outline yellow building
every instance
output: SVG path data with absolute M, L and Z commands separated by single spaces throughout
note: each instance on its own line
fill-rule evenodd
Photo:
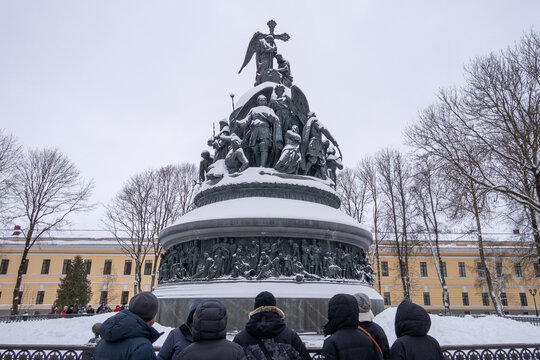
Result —
M 23 277 L 20 312 L 48 312 L 55 300 L 59 281 L 65 274 L 68 264 L 78 254 L 86 261 L 93 292 L 91 303 L 95 308 L 102 300 L 113 305 L 126 303 L 133 294 L 135 266 L 132 259 L 124 253 L 116 241 L 106 231 L 78 232 L 73 231 L 54 234 L 37 242 L 31 250 Z M 496 293 L 502 297 L 506 312 L 513 314 L 534 314 L 534 300 L 528 289 L 536 289 L 540 292 L 540 269 L 534 258 L 526 255 L 535 254 L 534 242 L 517 240 L 519 236 L 499 236 L 496 241 L 489 241 L 495 236 L 487 236 L 488 240 L 485 245 L 488 264 L 493 274 Z M 479 260 L 478 249 L 474 240 L 462 240 L 463 234 L 448 235 L 441 243 L 441 252 L 445 266 L 447 286 L 449 290 L 451 311 L 458 313 L 493 313 L 485 282 L 479 273 L 477 266 Z M 416 242 L 409 259 L 409 265 L 413 301 L 433 313 L 443 310 L 442 291 L 434 263 L 431 249 L 426 243 Z M 11 307 L 13 289 L 24 243 L 21 235 L 13 235 L 11 230 L 8 235 L 0 238 L 0 313 L 7 314 Z M 387 306 L 397 306 L 403 297 L 403 293 L 395 248 L 392 241 L 384 241 L 380 246 L 381 282 L 380 292 Z M 143 269 L 142 290 L 150 290 L 153 254 L 148 254 Z M 379 291 L 377 280 L 373 288 Z M 540 293 L 535 299 L 540 300 Z

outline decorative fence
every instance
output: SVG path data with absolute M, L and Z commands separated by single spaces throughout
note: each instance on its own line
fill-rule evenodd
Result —
M 442 346 L 443 354 L 446 360 L 540 360 L 540 343 L 538 344 L 495 344 L 491 345 L 449 346 Z M 0 360 L 91 360 L 93 357 L 94 346 L 44 345 L 0 345 Z M 323 360 L 320 348 L 308 348 L 308 349 L 314 360 Z M 156 352 L 160 350 L 160 347 L 154 347 Z

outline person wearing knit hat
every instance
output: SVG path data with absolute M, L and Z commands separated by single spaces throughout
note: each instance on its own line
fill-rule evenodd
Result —
M 157 359 L 152 345 L 162 334 L 152 327 L 156 319 L 159 307 L 159 302 L 155 295 L 150 292 L 140 292 L 131 299 L 129 303 L 129 309 L 123 310 L 106 320 L 101 326 L 99 333 L 102 339 L 96 347 L 94 354 L 94 359 L 99 360 L 132 360 Z
M 362 293 L 357 293 L 353 295 L 357 301 L 359 310 L 359 314 L 358 318 L 359 324 L 359 328 L 361 328 L 368 332 L 376 342 L 382 353 L 382 356 L 385 360 L 390 358 L 390 350 L 388 340 L 383 328 L 374 322 L 374 315 L 371 309 L 371 300 L 366 294 Z
M 263 291 L 255 297 L 254 310 L 249 313 L 249 320 L 244 329 L 236 335 L 232 341 L 242 346 L 248 358 L 265 360 L 267 357 L 263 351 L 267 351 L 271 358 L 278 359 L 284 358 L 298 360 L 310 360 L 311 358 L 304 344 L 296 332 L 287 327 L 284 320 L 285 318 L 283 311 L 276 306 L 276 300 L 273 294 L 267 291 Z

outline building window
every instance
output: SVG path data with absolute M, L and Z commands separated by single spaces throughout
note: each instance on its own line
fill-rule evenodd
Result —
M 420 272 L 422 277 L 426 277 L 428 276 L 427 263 L 425 262 L 420 262 Z
M 431 305 L 430 300 L 430 293 L 428 292 L 424 292 L 423 295 L 424 305 L 429 305 L 427 306 Z
M 384 292 L 384 305 L 389 306 L 391 305 L 391 299 L 390 292 Z
M 109 275 L 111 274 L 112 264 L 112 260 L 108 259 L 104 261 L 103 275 Z
M 444 277 L 447 277 L 447 271 L 446 262 L 442 262 L 442 268 L 441 270 Z
M 478 262 L 477 265 L 477 271 L 478 277 L 482 278 L 486 276 L 485 275 L 484 267 L 481 262 Z
M 1 298 L 2 292 L 0 290 L 0 300 Z
M 519 262 L 514 264 L 514 268 L 516 277 L 520 277 L 519 278 L 523 277 L 521 262 L 520 264 Z
M 386 261 L 382 261 L 381 264 L 381 275 L 384 276 L 389 276 L 388 262 Z
M 151 275 L 152 273 L 152 260 L 146 260 L 145 263 L 144 271 L 144 275 Z
M 0 265 L 0 274 L 7 274 L 9 263 L 9 259 L 2 259 Z
M 24 264 L 23 267 L 22 274 L 27 274 L 28 267 L 29 263 L 29 259 L 26 259 Z
M 466 273 L 465 264 L 464 262 L 460 262 L 458 263 L 459 271 L 459 276 L 462 277 L 466 277 Z
M 69 272 L 71 265 L 71 260 L 69 259 L 64 259 L 63 264 L 62 270 L 62 274 L 67 274 Z
M 508 306 L 508 301 L 507 296 L 505 292 L 501 292 L 500 299 L 503 306 Z
M 86 266 L 86 270 L 88 276 L 91 272 L 92 264 L 92 260 L 90 259 L 86 259 L 85 258 L 84 263 Z
M 129 291 L 122 291 L 121 298 L 121 304 L 124 305 L 128 303 L 129 297 Z
M 49 259 L 44 259 L 42 263 L 41 274 L 49 274 L 50 264 L 51 260 Z
M 496 262 L 496 273 L 497 277 L 503 277 L 504 275 L 503 266 L 502 262 Z
M 105 303 L 105 304 L 107 303 L 108 295 L 108 291 L 101 291 L 100 298 L 100 303 Z
M 462 292 L 462 298 L 463 306 L 469 306 L 469 296 L 467 292 Z
M 528 302 L 527 300 L 526 293 L 520 293 L 520 300 L 521 306 L 528 306 Z
M 490 304 L 489 297 L 488 293 L 484 292 L 482 294 L 482 300 L 483 306 L 489 306 Z
M 125 260 L 124 269 L 124 275 L 131 275 L 132 261 L 130 260 Z
M 44 296 L 44 291 L 38 291 L 37 294 L 36 300 L 35 304 L 43 304 Z
M 535 277 L 540 277 L 540 265 L 537 261 L 535 264 L 534 262 L 534 267 Z

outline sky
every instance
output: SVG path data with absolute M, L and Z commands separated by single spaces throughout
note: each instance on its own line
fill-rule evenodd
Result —
M 94 211 L 72 218 L 72 228 L 89 229 L 101 228 L 102 205 L 108 203 L 132 175 L 149 169 L 182 162 L 198 163 L 212 131 L 212 125 L 232 112 L 230 93 L 238 99 L 253 86 L 255 71 L 254 60 L 238 75 L 250 39 L 255 31 L 268 32 L 267 21 L 273 19 L 277 22 L 276 33 L 287 32 L 291 37 L 288 42 L 277 41 L 278 51 L 290 62 L 295 84 L 305 93 L 312 109 L 338 142 L 343 153 L 345 166 L 353 167 L 362 158 L 386 147 L 404 149 L 403 130 L 417 119 L 418 112 L 433 102 L 438 89 L 462 84 L 463 67 L 472 59 L 513 45 L 523 34 L 532 30 L 540 31 L 540 2 L 533 0 L 380 1 L 372 0 L 331 1 L 158 1 L 46 1 L 4 0 L 0 2 L 0 128 L 16 137 L 23 146 L 30 148 L 56 147 L 75 163 L 84 178 L 94 182 L 93 203 L 97 204 Z

